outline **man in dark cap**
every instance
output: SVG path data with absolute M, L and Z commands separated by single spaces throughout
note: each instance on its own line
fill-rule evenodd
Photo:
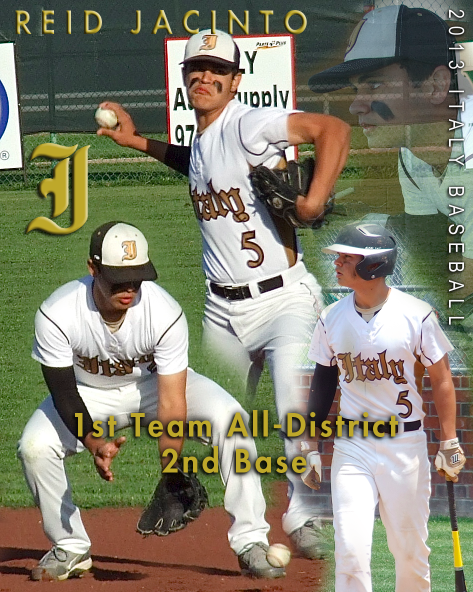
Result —
M 395 5 L 372 10 L 365 15 L 351 34 L 344 62 L 312 76 L 309 81 L 310 88 L 317 93 L 328 92 L 350 86 L 355 89 L 356 96 L 350 107 L 350 112 L 357 117 L 370 148 L 399 148 L 398 168 L 405 213 L 403 220 L 408 241 L 405 246 L 410 255 L 416 252 L 427 282 L 441 287 L 443 293 L 450 286 L 438 280 L 449 270 L 447 261 L 449 232 L 456 235 L 450 242 L 462 243 L 454 259 L 462 263 L 450 277 L 465 287 L 457 290 L 454 297 L 463 300 L 473 289 L 473 209 L 467 204 L 468 194 L 473 188 L 473 174 L 464 164 L 470 156 L 465 152 L 472 119 L 468 91 L 458 87 L 455 64 L 461 63 L 462 53 L 454 51 L 455 39 L 450 33 L 448 25 L 437 15 L 426 9 Z M 464 187 L 464 191 L 449 189 L 453 187 Z M 459 111 L 451 107 L 458 103 Z M 466 77 L 458 76 L 460 83 Z

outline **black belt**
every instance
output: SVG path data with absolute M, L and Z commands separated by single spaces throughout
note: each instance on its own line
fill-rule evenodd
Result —
M 210 281 L 210 288 L 213 293 L 228 300 L 241 300 L 251 298 L 251 293 L 248 285 L 242 286 L 222 286 Z M 279 275 L 257 283 L 258 289 L 261 294 L 278 288 L 283 287 L 283 279 L 281 275 Z
M 415 431 L 421 428 L 422 424 L 423 423 L 420 420 L 409 422 L 401 422 L 404 428 L 404 432 L 408 432 Z M 389 434 L 391 427 L 389 421 L 385 421 L 384 425 L 380 423 L 377 427 L 377 431 L 380 433 L 386 433 L 386 430 Z M 373 432 L 373 427 L 377 422 L 368 422 L 368 431 Z M 355 427 L 360 427 L 358 428 L 363 429 L 364 421 L 360 421 Z M 346 422 L 355 421 L 341 417 L 342 421 Z M 395 433 L 398 433 L 399 429 L 399 425 L 395 425 Z

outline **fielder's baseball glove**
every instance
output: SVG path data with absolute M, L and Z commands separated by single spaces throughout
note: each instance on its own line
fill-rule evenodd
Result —
M 182 529 L 191 521 L 197 519 L 208 503 L 208 496 L 206 490 L 194 474 L 183 473 L 182 464 L 180 460 L 177 473 L 164 474 L 158 484 L 150 502 L 141 515 L 136 528 L 137 532 L 145 536 L 153 534 L 160 536 L 164 536 Z
M 315 219 L 307 222 L 302 222 L 297 216 L 295 204 L 298 195 L 306 196 L 314 173 L 315 162 L 312 157 L 300 164 L 295 161 L 288 161 L 286 169 L 269 169 L 263 165 L 256 166 L 250 174 L 250 178 L 255 194 L 266 206 L 271 214 L 281 217 L 293 227 L 310 227 L 316 230 L 327 223 L 325 216 L 333 211 L 333 194 L 325 206 L 323 213 Z

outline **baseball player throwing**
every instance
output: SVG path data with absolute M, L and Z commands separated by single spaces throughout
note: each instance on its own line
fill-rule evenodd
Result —
M 257 472 L 238 474 L 233 469 L 235 448 L 244 448 L 254 460 L 257 454 L 253 440 L 236 435 L 226 438 L 231 419 L 239 412 L 247 420 L 248 416 L 234 399 L 214 382 L 188 369 L 188 339 L 186 319 L 178 303 L 153 281 L 156 277 L 155 268 L 149 259 L 146 239 L 137 228 L 125 223 L 110 222 L 100 227 L 92 234 L 88 264 L 90 275 L 60 287 L 41 305 L 36 315 L 33 358 L 41 363 L 44 377 L 51 394 L 37 409 L 27 424 L 19 443 L 19 452 L 28 484 L 41 511 L 44 531 L 54 546 L 32 571 L 32 578 L 62 580 L 91 569 L 90 541 L 82 523 L 79 510 L 72 501 L 72 493 L 64 468 L 64 457 L 89 449 L 99 476 L 108 481 L 113 480 L 112 461 L 126 440 L 124 436 L 108 440 L 93 435 L 95 421 L 102 421 L 105 428 L 112 416 L 114 431 L 142 422 L 143 426 L 156 419 L 165 427 L 158 441 L 163 469 L 171 459 L 162 452 L 171 448 L 179 455 L 183 439 L 170 437 L 165 430 L 170 421 L 209 420 L 211 427 L 211 444 L 218 447 L 219 469 L 226 487 L 224 504 L 233 521 L 228 535 L 231 547 L 238 556 L 243 573 L 258 577 L 278 577 L 285 574 L 284 569 L 271 567 L 266 559 L 268 525 L 264 519 L 265 503 Z M 82 418 L 80 430 L 77 414 Z
M 430 473 L 425 434 L 422 428 L 424 413 L 422 408 L 421 381 L 426 367 L 431 380 L 433 395 L 440 423 L 440 448 L 435 461 L 437 469 L 454 481 L 466 461 L 455 431 L 456 412 L 455 393 L 446 354 L 453 348 L 437 323 L 435 312 L 426 303 L 386 285 L 385 277 L 393 272 L 396 256 L 396 244 L 391 234 L 378 224 L 349 224 L 339 233 L 334 244 L 322 250 L 337 255 L 335 265 L 338 284 L 352 289 L 353 293 L 326 308 L 319 319 L 313 337 L 309 355 L 317 364 L 310 393 L 309 414 L 315 413 L 317 425 L 323 429 L 339 381 L 341 393 L 339 414 L 343 425 L 335 440 L 332 468 L 332 494 L 335 536 L 336 592 L 371 592 L 370 560 L 375 506 L 379 501 L 379 511 L 386 530 L 389 548 L 396 559 L 396 592 L 426 592 L 430 590 L 429 549 L 426 544 L 430 489 Z M 318 488 L 320 481 L 320 461 L 315 441 L 301 443 L 311 468 L 302 478 L 309 487 Z
M 249 176 L 252 167 L 263 163 L 270 168 L 276 167 L 284 156 L 284 148 L 309 142 L 315 145 L 317 158 L 315 173 L 306 196 L 299 196 L 296 203 L 297 217 L 302 221 L 314 219 L 321 213 L 346 159 L 349 146 L 349 126 L 334 117 L 269 108 L 253 109 L 238 102 L 235 97 L 241 78 L 238 49 L 231 36 L 223 32 L 206 30 L 191 37 L 186 46 L 183 64 L 183 75 L 189 100 L 195 111 L 198 131 L 191 148 L 170 145 L 145 138 L 138 134 L 130 117 L 118 104 L 105 102 L 100 107 L 116 110 L 119 126 L 113 130 L 101 128 L 97 133 L 111 137 L 118 144 L 140 150 L 189 176 L 190 193 L 203 240 L 203 267 L 206 277 L 207 292 L 204 321 L 204 339 L 224 360 L 239 369 L 250 387 L 256 387 L 265 359 L 272 375 L 279 421 L 284 430 L 286 413 L 302 409 L 293 395 L 293 366 L 301 344 L 306 342 L 314 324 L 321 291 L 314 277 L 307 272 L 294 229 L 283 220 L 272 217 L 264 205 L 255 197 Z M 288 473 L 293 489 L 289 507 L 283 519 L 284 530 L 290 534 L 299 553 L 310 558 L 319 557 L 316 497 L 307 494 L 296 475 Z M 298 452 L 291 442 L 286 441 L 286 455 L 290 458 Z

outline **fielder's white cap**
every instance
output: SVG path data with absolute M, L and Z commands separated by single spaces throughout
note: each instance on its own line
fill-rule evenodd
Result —
M 94 231 L 91 238 L 89 256 L 99 266 L 100 270 L 106 280 L 111 283 L 122 283 L 144 281 L 154 281 L 157 277 L 157 273 L 148 256 L 148 244 L 145 237 L 139 229 L 127 223 L 112 221 L 104 224 Z
M 211 29 L 206 29 L 192 36 L 188 41 L 186 45 L 184 59 L 180 64 L 186 64 L 193 61 L 203 60 L 212 61 L 216 63 L 232 66 L 238 69 L 239 65 L 240 53 L 238 48 L 232 37 L 229 34 L 219 30 L 212 31 Z
M 410 8 L 401 4 L 372 10 L 366 14 L 352 32 L 345 55 L 344 62 L 312 76 L 309 80 L 309 85 L 312 91 L 318 93 L 336 90 L 350 85 L 349 77 L 380 69 L 393 63 L 416 61 L 436 65 L 447 65 L 454 58 L 448 48 L 453 46 L 456 39 L 449 34 L 447 24 L 436 14 L 423 8 Z

